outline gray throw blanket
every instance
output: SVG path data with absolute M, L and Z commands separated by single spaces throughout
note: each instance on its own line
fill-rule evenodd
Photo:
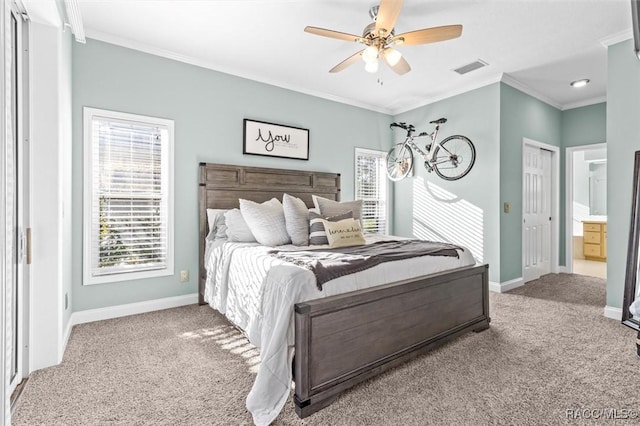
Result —
M 381 241 L 366 245 L 331 249 L 298 251 L 292 251 L 272 250 L 267 253 L 272 256 L 305 268 L 313 272 L 316 277 L 318 287 L 321 291 L 324 283 L 339 277 L 366 270 L 381 263 L 423 256 L 438 256 L 459 257 L 457 250 L 463 250 L 459 247 L 451 244 L 418 240 L 402 240 L 398 241 Z

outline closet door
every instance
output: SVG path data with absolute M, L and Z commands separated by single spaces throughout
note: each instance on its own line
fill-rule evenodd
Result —
M 551 152 L 534 146 L 524 145 L 523 150 L 523 256 L 524 283 L 530 281 L 550 272 L 551 232 Z

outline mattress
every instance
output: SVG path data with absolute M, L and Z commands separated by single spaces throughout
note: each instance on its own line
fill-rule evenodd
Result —
M 458 257 L 425 256 L 379 264 L 367 270 L 338 278 L 324 284 L 322 291 L 317 288 L 315 277 L 311 271 L 276 258 L 267 253 L 274 248 L 251 243 L 237 243 L 224 240 L 207 241 L 205 260 L 207 275 L 204 299 L 213 308 L 225 315 L 231 322 L 244 331 L 251 343 L 260 348 L 261 364 L 253 387 L 247 399 L 247 406 L 256 424 L 270 424 L 283 407 L 290 392 L 294 338 L 293 307 L 297 303 L 384 284 L 475 264 L 475 260 L 468 249 L 460 249 Z M 382 240 L 393 240 L 399 237 L 370 235 L 366 237 L 367 244 Z M 277 247 L 280 250 L 298 250 L 302 248 L 290 245 Z M 313 246 L 305 249 L 321 250 L 329 246 Z

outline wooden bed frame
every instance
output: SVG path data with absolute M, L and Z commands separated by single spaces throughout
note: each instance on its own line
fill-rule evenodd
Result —
M 381 373 L 469 331 L 480 331 L 489 328 L 488 265 L 476 265 L 301 303 L 295 304 L 295 355 L 294 364 L 296 413 L 303 418 L 325 407 L 335 400 L 340 393 L 356 384 Z M 207 232 L 206 208 L 227 209 L 239 207 L 239 198 L 262 202 L 275 197 L 281 200 L 285 192 L 302 199 L 309 207 L 313 207 L 312 194 L 340 201 L 340 174 L 200 163 L 200 256 L 199 301 L 203 305 L 206 274 L 204 267 L 204 251 Z

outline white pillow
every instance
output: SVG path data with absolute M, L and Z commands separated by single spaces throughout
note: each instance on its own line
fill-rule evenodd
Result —
M 225 213 L 225 221 L 227 228 L 227 236 L 229 241 L 240 242 L 256 242 L 256 239 L 251 230 L 245 221 L 239 209 L 235 208 L 230 210 Z
M 305 246 L 309 245 L 309 229 L 308 214 L 309 210 L 304 202 L 300 199 L 285 193 L 283 196 L 283 208 L 285 219 L 286 230 L 291 240 L 292 244 L 299 246 Z
M 277 246 L 287 244 L 291 242 L 289 235 L 287 232 L 284 213 L 282 204 L 275 198 L 261 204 L 248 200 L 240 199 L 240 211 L 255 238 L 261 245 L 270 246 Z
M 335 216 L 343 214 L 349 211 L 353 212 L 353 219 L 360 219 L 362 215 L 362 200 L 346 201 L 340 202 L 313 195 L 312 197 L 315 207 L 319 210 L 321 215 L 326 216 Z
M 223 209 L 207 209 L 208 228 L 209 230 L 206 240 L 213 239 L 227 238 L 226 232 L 227 228 L 225 221 L 225 213 L 229 210 Z
M 331 248 L 355 246 L 365 244 L 365 240 L 362 234 L 360 220 L 351 218 L 352 219 L 344 219 L 336 222 L 332 222 L 327 220 L 322 220 L 326 231 L 328 242 Z

